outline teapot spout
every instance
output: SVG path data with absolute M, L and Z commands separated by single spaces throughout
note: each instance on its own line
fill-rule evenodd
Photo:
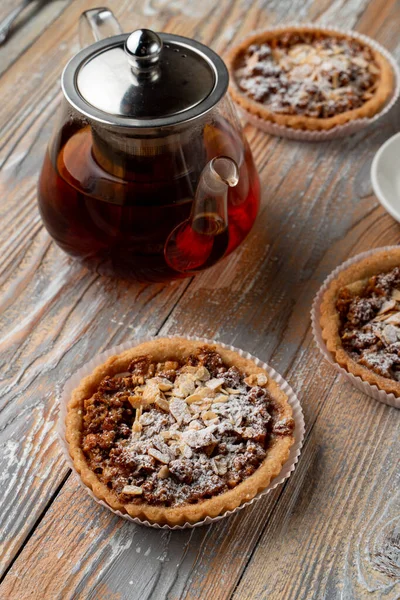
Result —
M 227 200 L 229 187 L 235 187 L 239 180 L 239 172 L 237 164 L 233 159 L 223 156 L 218 156 L 209 161 L 203 170 L 198 184 L 190 218 L 190 225 L 197 233 L 209 236 L 215 236 L 228 227 L 228 213 Z
M 239 168 L 233 159 L 223 156 L 218 156 L 209 161 L 203 170 L 198 184 L 189 219 L 179 224 L 170 234 L 165 245 L 164 252 L 167 263 L 175 270 L 183 273 L 194 272 L 207 268 L 213 265 L 224 256 L 229 241 L 228 222 L 228 191 L 230 187 L 236 186 L 239 180 Z

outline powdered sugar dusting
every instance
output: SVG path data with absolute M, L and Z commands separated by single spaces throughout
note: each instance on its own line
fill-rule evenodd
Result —
M 392 271 L 370 278 L 361 294 L 354 296 L 346 287 L 341 290 L 337 303 L 337 307 L 342 319 L 341 337 L 343 345 L 355 361 L 382 376 L 400 381 L 400 268 L 396 267 Z
M 284 114 L 292 114 L 326 118 L 359 107 L 372 97 L 376 85 L 379 69 L 369 48 L 357 40 L 336 38 L 332 36 L 323 37 L 310 33 L 287 33 L 272 42 L 251 45 L 236 72 L 237 81 L 241 89 L 252 98 L 266 106 L 272 112 Z
M 265 387 L 268 381 L 267 376 L 247 378 L 234 367 L 225 366 L 219 354 L 213 351 L 201 349 L 196 357 L 191 357 L 189 362 L 171 367 L 172 362 L 154 365 L 142 358 L 132 367 L 132 377 L 106 378 L 95 395 L 85 403 L 87 429 L 84 433 L 83 447 L 92 468 L 103 482 L 113 489 L 122 502 L 144 502 L 169 506 L 193 502 L 221 493 L 235 486 L 253 473 L 265 458 L 272 435 L 292 435 L 293 419 L 282 421 L 278 416 L 279 412 Z M 136 408 L 137 414 L 132 424 L 133 414 L 130 404 Z M 165 376 L 168 369 L 169 379 Z

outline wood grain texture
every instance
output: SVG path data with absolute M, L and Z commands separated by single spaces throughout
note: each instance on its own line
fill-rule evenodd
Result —
M 42 228 L 35 204 L 35 183 L 59 98 L 57 79 L 65 60 L 77 50 L 76 24 L 79 13 L 98 2 L 74 0 L 61 16 L 3 75 L 0 114 L 0 188 L 2 192 L 0 241 L 3 251 L 0 258 L 1 310 L 2 410 L 0 414 L 0 442 L 5 450 L 0 468 L 4 569 L 9 569 L 0 588 L 0 598 L 76 599 L 241 598 L 356 600 L 363 597 L 393 599 L 400 597 L 399 543 L 398 412 L 369 399 L 342 380 L 320 356 L 311 338 L 309 312 L 314 294 L 328 273 L 347 257 L 372 247 L 400 242 L 400 228 L 378 205 L 369 184 L 369 166 L 379 145 L 400 128 L 398 109 L 375 126 L 350 138 L 322 144 L 306 144 L 270 137 L 251 127 L 245 127 L 262 178 L 263 204 L 256 225 L 243 246 L 232 256 L 195 279 L 167 286 L 145 286 L 107 280 L 86 272 L 56 249 Z M 259 503 L 214 526 L 179 532 L 149 530 L 120 520 L 91 500 L 68 473 L 53 434 L 56 415 L 55 391 L 76 368 L 96 352 L 133 336 L 154 333 L 202 335 L 239 346 L 265 360 L 287 377 L 302 399 L 307 425 L 306 442 L 298 468 L 290 480 Z M 311 19 L 370 33 L 400 57 L 398 38 L 400 11 L 393 0 L 383 4 L 377 0 L 267 1 L 225 0 L 219 3 L 157 0 L 113 2 L 108 2 L 127 31 L 141 25 L 195 37 L 221 52 L 250 31 L 266 24 Z M 24 79 L 27 83 L 15 104 L 15 90 Z
M 0 46 L 0 76 L 4 73 L 17 58 L 36 40 L 41 36 L 43 32 L 64 10 L 71 0 L 38 0 L 27 7 L 18 17 L 13 25 L 6 43 Z M 0 21 L 10 14 L 13 9 L 20 3 L 16 0 L 2 0 L 0 7 Z

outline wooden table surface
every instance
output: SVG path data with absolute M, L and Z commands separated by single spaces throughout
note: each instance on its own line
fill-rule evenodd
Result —
M 61 95 L 59 81 L 63 65 L 78 50 L 77 21 L 81 12 L 98 4 L 91 0 L 56 0 L 46 5 L 35 5 L 21 16 L 10 40 L 0 49 L 1 91 L 0 116 L 0 241 L 0 312 L 1 362 L 0 463 L 1 599 L 67 600 L 72 599 L 120 600 L 131 599 L 327 599 L 399 599 L 400 590 L 399 412 L 363 395 L 341 378 L 321 357 L 312 340 L 309 315 L 312 298 L 329 272 L 345 259 L 367 249 L 400 242 L 400 227 L 379 205 L 370 187 L 370 163 L 379 146 L 400 129 L 399 108 L 374 126 L 346 139 L 316 144 L 302 143 L 269 136 L 249 126 L 244 127 L 258 166 L 262 184 L 262 207 L 254 228 L 244 244 L 232 256 L 198 277 L 167 285 L 129 284 L 91 274 L 55 247 L 42 225 L 36 205 L 36 181 Z M 285 376 L 301 398 L 306 420 L 306 439 L 298 467 L 290 479 L 263 500 L 214 526 L 176 532 L 156 531 L 125 522 L 97 504 L 80 488 L 64 462 L 56 436 L 57 390 L 76 369 L 96 353 L 137 336 L 158 334 L 199 335 L 234 344 L 264 359 Z M 312 21 L 356 29 L 377 39 L 400 59 L 400 5 L 394 0 L 117 0 L 107 0 L 126 32 L 142 26 L 193 37 L 223 53 L 232 43 L 258 27 L 292 21 Z M 15 5 L 15 0 L 2 0 L 0 18 Z

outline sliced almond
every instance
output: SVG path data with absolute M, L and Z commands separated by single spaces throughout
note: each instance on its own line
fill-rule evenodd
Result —
M 169 403 L 166 399 L 161 396 L 155 400 L 155 404 L 164 411 L 166 412 L 170 412 Z
M 179 398 L 185 398 L 195 392 L 195 385 L 194 380 L 195 382 L 194 376 L 188 373 L 182 373 L 176 378 L 173 390 L 175 396 Z
M 174 386 L 175 385 L 166 378 L 158 376 L 157 376 L 148 381 L 154 382 L 162 392 L 171 390 Z
M 227 462 L 225 458 L 220 456 L 218 456 L 213 459 L 215 465 L 217 469 L 218 475 L 223 475 L 227 473 L 228 469 L 228 467 Z
M 211 389 L 213 390 L 217 390 L 223 386 L 225 382 L 224 379 L 220 378 L 213 378 L 206 382 L 206 386 Z
M 220 394 L 213 398 L 212 403 L 225 403 L 229 401 L 229 397 L 223 394 Z
M 133 396 L 130 396 L 129 395 L 128 400 L 132 407 L 136 409 L 140 408 L 143 404 L 142 397 L 137 395 Z
M 230 387 L 226 388 L 226 391 L 229 395 L 240 395 L 242 392 L 239 390 L 232 388 L 228 388 Z M 221 392 L 225 393 L 225 390 L 222 389 Z
M 140 432 L 142 429 L 142 425 L 139 421 L 135 421 L 132 426 L 132 431 L 135 432 Z
M 367 67 L 368 67 L 368 62 L 367 64 L 366 60 L 361 57 L 357 56 L 354 56 L 352 59 L 353 63 L 360 67 L 364 69 Z
M 162 431 L 161 430 L 160 435 L 163 439 L 167 441 L 170 440 L 177 440 L 181 439 L 182 434 L 178 431 Z
M 160 479 L 166 479 L 169 475 L 169 470 L 168 466 L 165 465 L 161 467 L 157 474 L 157 477 Z
M 197 366 L 187 365 L 185 365 L 180 369 L 180 373 L 188 373 L 193 375 L 197 372 L 198 368 Z
M 257 373 L 259 374 L 252 374 L 245 378 L 244 381 L 247 385 L 251 387 L 256 386 L 264 386 L 268 383 L 268 379 L 266 375 L 262 373 Z
M 163 453 L 156 449 L 152 448 L 150 448 L 147 453 L 154 458 L 160 462 L 164 464 L 168 464 L 169 463 L 171 459 L 169 455 Z
M 400 301 L 400 290 L 396 289 L 395 289 L 392 291 L 391 298 L 397 301 Z
M 258 386 L 262 387 L 265 386 L 268 382 L 268 378 L 264 373 L 260 373 L 258 374 L 257 375 L 257 382 Z
M 389 325 L 400 326 L 400 312 L 396 312 L 396 313 L 389 315 L 385 322 Z
M 396 308 L 396 301 L 395 299 L 391 299 L 389 300 L 384 302 L 378 313 L 380 315 L 388 312 L 391 311 Z
M 386 312 L 382 314 L 375 316 L 374 321 L 375 322 L 383 322 L 385 321 L 395 314 L 396 314 L 395 311 L 389 311 L 391 312 Z
M 219 473 L 217 465 L 214 458 L 212 458 L 210 462 L 211 464 L 212 469 L 217 476 Z
M 189 423 L 191 419 L 191 414 L 185 401 L 181 399 L 177 398 L 173 398 L 170 402 L 169 407 L 170 412 L 175 419 L 178 424 Z
M 201 411 L 208 410 L 210 407 L 212 403 L 212 402 L 211 398 L 209 401 L 206 401 L 199 405 L 199 410 Z
M 196 419 L 193 419 L 190 423 L 188 427 L 188 429 L 199 430 L 205 427 L 200 423 L 200 421 Z
M 154 413 L 152 412 L 146 412 L 142 414 L 139 419 L 141 425 L 143 426 L 147 426 L 153 423 L 154 421 Z
M 160 397 L 160 390 L 158 386 L 154 381 L 150 380 L 146 383 L 146 384 L 143 390 L 143 402 L 147 404 L 151 404 L 155 402 L 156 399 Z
M 209 420 L 218 418 L 218 415 L 214 412 L 210 410 L 209 410 L 202 413 L 201 416 L 203 420 Z
M 129 377 L 131 376 L 131 373 L 128 371 L 123 371 L 125 372 L 116 373 L 114 377 L 118 378 Z
M 201 401 L 203 397 L 203 396 L 196 392 L 184 399 L 187 404 L 192 404 L 192 403 Z
M 179 449 L 183 457 L 187 458 L 191 458 L 193 455 L 193 453 L 189 445 L 182 443 L 181 445 L 180 443 Z
M 137 421 L 138 421 L 142 415 L 143 411 L 143 406 L 141 406 L 136 410 L 135 419 Z
M 199 366 L 201 367 L 198 367 L 195 373 L 195 375 L 196 379 L 202 381 L 206 381 L 210 380 L 210 374 L 207 368 L 203 366 Z
M 391 344 L 397 342 L 398 340 L 398 333 L 400 333 L 398 329 L 398 328 L 391 324 L 387 324 L 384 328 L 382 332 L 382 336 L 387 344 Z
M 374 63 L 370 63 L 368 66 L 368 70 L 373 74 L 380 74 L 380 70 L 379 69 Z
M 142 495 L 143 491 L 141 487 L 133 485 L 127 485 L 122 489 L 122 493 L 135 496 Z

